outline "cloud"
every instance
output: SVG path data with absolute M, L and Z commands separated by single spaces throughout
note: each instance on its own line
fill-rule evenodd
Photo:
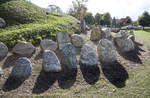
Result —
M 89 0 L 87 4 L 88 10 L 88 11 L 93 13 L 94 14 L 98 13 L 96 12 L 102 13 L 109 12 L 112 16 L 112 17 L 116 16 L 114 17 L 120 18 L 124 17 L 129 16 L 134 20 L 136 20 L 138 17 L 139 16 L 146 10 L 150 12 L 150 1 L 148 0 Z M 61 9 L 62 7 L 62 10 L 66 12 L 71 5 L 72 4 L 72 0 L 32 0 L 32 2 L 42 7 L 43 7 L 47 8 L 46 7 L 51 4 L 54 4 L 60 7 Z

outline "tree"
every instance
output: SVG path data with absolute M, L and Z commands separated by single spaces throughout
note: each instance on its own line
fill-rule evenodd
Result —
M 111 27 L 116 28 L 116 23 L 117 25 L 116 21 L 115 16 L 112 20 L 112 22 Z
M 105 25 L 110 26 L 111 24 L 112 19 L 110 14 L 109 13 L 105 13 L 102 18 L 103 22 L 102 24 Z
M 94 24 L 94 18 L 92 14 L 93 13 L 87 12 L 84 18 L 86 22 L 86 23 L 91 25 Z
M 59 7 L 55 5 L 49 5 L 48 8 L 51 12 L 62 13 L 63 13 L 63 12 L 60 7 Z
M 132 19 L 128 16 L 127 15 L 128 20 L 127 20 L 126 24 L 132 24 Z
M 81 19 L 85 17 L 87 11 L 86 2 L 89 0 L 74 0 L 72 3 L 72 7 L 70 8 L 68 13 L 73 16 L 80 20 Z
M 102 16 L 98 13 L 96 13 L 95 18 L 95 24 L 100 25 L 101 23 Z
M 146 26 L 150 26 L 150 16 L 148 12 L 146 11 L 142 14 L 143 15 L 139 17 L 138 20 L 139 25 L 142 25 L 143 27 Z

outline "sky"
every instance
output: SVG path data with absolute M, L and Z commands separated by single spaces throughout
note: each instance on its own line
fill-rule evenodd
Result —
M 150 12 L 150 0 L 88 0 L 87 4 L 86 5 L 88 9 L 88 11 L 93 13 L 94 16 L 97 12 L 102 14 L 106 12 L 109 12 L 110 13 L 112 17 L 121 18 L 125 18 L 123 17 L 129 16 L 134 20 L 135 20 L 145 11 L 146 11 Z M 41 7 L 45 8 L 49 5 L 53 4 L 58 6 L 65 12 L 67 12 L 70 7 L 71 7 L 72 3 L 73 0 L 31 0 L 31 2 Z

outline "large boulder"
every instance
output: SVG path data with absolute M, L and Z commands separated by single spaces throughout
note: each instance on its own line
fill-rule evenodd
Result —
M 43 70 L 46 72 L 60 72 L 61 70 L 61 65 L 59 61 L 59 60 L 54 52 L 50 50 L 45 50 L 43 54 Z
M 13 49 L 12 52 L 19 55 L 24 56 L 31 56 L 35 50 L 35 48 L 32 44 L 28 42 L 22 42 L 24 41 L 17 43 Z
M 94 41 L 102 39 L 101 38 L 101 29 L 99 27 L 96 27 L 92 28 L 92 29 L 90 37 L 90 40 Z
M 99 42 L 97 49 L 99 57 L 101 62 L 107 63 L 111 63 L 116 61 L 118 59 L 116 58 L 117 54 L 116 49 L 114 45 L 110 40 L 106 39 L 101 39 Z
M 2 18 L 0 18 L 0 28 L 7 26 L 6 25 L 6 23 L 4 19 Z
M 76 51 L 74 46 L 70 43 L 68 43 L 62 50 L 61 52 L 62 60 L 61 60 L 63 68 L 70 70 L 75 69 L 77 69 L 77 64 Z
M 116 45 L 116 47 L 117 47 L 119 51 L 124 52 L 128 52 L 134 50 L 135 48 L 133 41 L 129 38 L 128 33 L 129 32 L 125 32 L 121 31 L 123 32 L 119 32 L 114 39 L 114 41 Z
M 2 60 L 8 53 L 8 48 L 4 43 L 0 42 L 0 60 Z
M 70 38 L 67 32 L 61 32 L 57 34 L 57 39 L 59 50 L 63 49 L 67 43 L 70 43 Z
M 81 19 L 81 25 L 80 23 L 81 32 L 85 34 L 87 33 L 86 28 L 86 23 L 84 19 Z
M 21 57 L 23 58 L 19 58 L 16 62 L 14 68 L 12 70 L 11 76 L 15 78 L 19 78 L 19 79 L 23 78 L 27 78 L 31 75 L 32 71 L 32 67 L 31 63 L 29 59 L 25 57 Z
M 90 67 L 99 65 L 98 64 L 98 59 L 96 53 L 92 47 L 90 45 L 87 44 L 83 45 L 83 46 L 81 50 L 80 57 L 80 64 L 81 66 L 85 66 Z
M 42 50 L 42 51 L 47 50 L 49 50 L 56 51 L 57 47 L 57 43 L 51 40 L 44 39 L 46 40 L 42 40 L 40 44 L 40 46 Z
M 83 37 L 77 34 L 73 34 L 71 37 L 72 44 L 76 47 L 81 48 L 85 43 L 84 39 L 82 38 Z

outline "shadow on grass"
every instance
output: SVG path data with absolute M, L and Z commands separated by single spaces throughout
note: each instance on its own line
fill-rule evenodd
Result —
M 125 52 L 123 53 L 119 51 L 118 52 L 121 56 L 128 60 L 132 61 L 136 63 L 142 64 L 142 60 L 140 59 L 139 55 L 141 55 L 141 52 L 145 52 L 145 50 L 144 50 L 140 47 L 144 45 L 142 44 L 137 42 L 133 42 L 135 43 L 135 50 L 129 52 Z
M 123 66 L 117 61 L 114 61 L 116 62 L 109 64 L 111 63 L 107 64 L 109 63 L 102 63 L 101 66 L 103 72 L 105 76 L 109 81 L 110 82 L 114 85 L 119 88 L 121 88 L 125 86 L 125 82 L 128 78 L 129 77 L 127 72 Z
M 60 74 L 58 78 L 58 83 L 60 88 L 65 89 L 67 89 L 73 86 L 76 80 L 77 73 L 77 69 L 73 69 L 69 71 L 66 70 L 61 72 L 60 73 Z
M 47 90 L 54 84 L 57 79 L 57 77 L 58 73 L 47 73 L 42 70 L 40 73 L 40 74 L 37 79 L 35 83 L 34 87 L 32 91 L 32 93 L 38 94 L 43 93 Z
M 17 89 L 20 85 L 21 87 L 21 85 L 26 79 L 25 78 L 19 79 L 14 78 L 10 76 L 9 76 L 7 80 L 3 86 L 2 89 L 4 92 L 8 92 L 12 90 Z
M 96 83 L 99 79 L 100 75 L 100 70 L 98 66 L 91 66 L 81 65 L 80 63 L 80 68 L 83 75 L 83 77 L 87 83 L 92 85 Z
M 13 66 L 14 66 L 16 61 L 20 56 L 16 55 L 12 55 L 8 57 L 7 58 L 2 66 L 3 69 Z

